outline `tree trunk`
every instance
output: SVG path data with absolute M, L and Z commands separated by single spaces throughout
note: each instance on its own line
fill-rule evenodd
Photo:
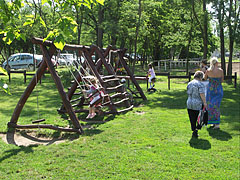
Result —
M 224 17 L 224 13 L 222 13 L 224 7 L 224 3 L 223 0 L 221 0 L 218 10 L 218 17 L 220 32 L 220 39 L 221 47 L 220 45 L 221 49 L 221 67 L 223 70 L 225 76 L 226 74 L 226 69 L 225 54 L 225 48 L 224 43 L 225 45 L 224 38 L 224 30 L 223 23 Z
M 193 19 L 192 14 L 191 12 L 191 25 L 188 35 L 189 35 L 187 49 L 187 57 L 186 55 L 187 60 L 186 71 L 186 75 L 188 75 L 189 69 L 189 50 L 192 38 L 193 23 Z
M 137 43 L 139 30 L 141 17 L 141 10 L 142 12 L 141 7 L 141 0 L 139 0 L 139 4 L 138 15 L 138 21 L 136 27 L 136 31 L 135 36 L 136 34 L 135 38 L 134 49 L 134 59 L 132 69 L 132 73 L 134 74 L 135 69 L 135 65 L 137 57 L 136 55 L 137 49 Z
M 229 16 L 227 21 L 229 33 L 229 54 L 230 52 L 229 56 L 228 67 L 227 75 L 230 75 L 228 76 L 232 75 L 232 61 L 233 45 L 234 41 L 233 32 L 231 21 L 232 15 L 232 6 L 233 0 L 230 0 L 229 11 Z
M 99 7 L 98 15 L 98 19 L 97 32 L 97 47 L 98 45 L 101 49 L 103 46 L 103 30 L 102 25 L 104 18 L 104 8 L 103 10 L 102 6 Z
M 208 13 L 206 9 L 206 0 L 203 0 L 203 10 L 204 14 L 203 27 L 202 26 L 201 22 L 200 22 L 195 10 L 195 4 L 194 0 L 192 0 L 192 10 L 195 18 L 198 24 L 201 31 L 201 33 L 203 40 L 203 49 L 204 47 L 203 58 L 206 59 L 207 59 L 208 48 L 207 46 L 208 42 L 207 37 L 208 37 L 207 32 L 207 25 Z
M 207 59 L 208 51 L 208 34 L 207 30 L 208 26 L 207 28 L 208 20 L 208 13 L 206 7 L 206 0 L 203 0 L 203 8 L 204 16 L 203 27 L 204 25 L 203 30 L 203 35 L 204 49 L 204 53 L 203 58 L 206 59 Z

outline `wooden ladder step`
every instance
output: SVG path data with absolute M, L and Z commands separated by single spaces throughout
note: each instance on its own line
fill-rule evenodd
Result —
M 106 114 L 118 114 L 126 112 L 132 110 L 134 106 L 132 104 L 130 107 L 120 110 L 116 112 L 110 111 L 103 113 Z
M 135 105 L 131 105 L 130 107 L 117 111 L 119 113 L 121 113 L 132 110 L 134 106 Z
M 113 75 L 109 75 L 107 76 L 103 76 L 100 78 L 104 79 L 115 78 L 117 76 Z
M 101 106 L 106 106 L 110 104 L 111 102 L 112 101 L 108 101 L 106 102 L 101 104 Z
M 121 97 L 126 95 L 126 92 L 120 93 L 121 92 L 114 94 L 110 97 L 113 98 L 123 98 Z
M 117 78 L 112 78 L 114 79 L 108 79 L 103 81 L 104 83 L 108 83 L 114 81 L 119 81 L 121 79 Z
M 69 101 L 72 103 L 78 101 L 82 99 L 82 97 L 77 98 Z
M 123 85 L 124 84 L 119 84 L 121 85 L 118 85 L 114 87 L 109 87 L 105 89 L 107 90 L 115 90 L 122 87 Z
M 129 100 L 129 98 L 125 98 L 121 100 L 113 103 L 114 105 L 118 105 L 128 100 Z

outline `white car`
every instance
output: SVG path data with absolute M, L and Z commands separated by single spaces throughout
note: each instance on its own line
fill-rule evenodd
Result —
M 34 64 L 33 57 L 35 57 L 34 58 L 36 65 L 37 66 L 42 60 L 43 55 L 36 55 L 36 54 L 33 56 L 33 54 L 27 53 L 16 53 L 18 54 L 11 55 L 8 60 L 8 63 L 9 69 L 28 69 L 33 70 L 34 68 Z M 3 68 L 7 69 L 7 61 L 5 61 L 2 65 Z
M 67 54 L 62 54 L 58 55 L 57 60 L 58 64 L 61 65 L 72 65 L 75 60 L 76 60 L 73 55 L 74 54 L 69 54 L 65 53 Z

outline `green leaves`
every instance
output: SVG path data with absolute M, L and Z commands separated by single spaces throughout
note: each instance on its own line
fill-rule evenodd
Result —
M 96 0 L 99 4 L 104 5 L 104 0 Z
M 7 71 L 1 67 L 0 68 L 0 73 L 2 73 L 6 75 L 8 75 Z
M 58 35 L 54 41 L 54 45 L 57 46 L 55 47 L 61 50 L 63 50 L 64 47 L 66 43 L 65 43 L 63 35 L 60 34 L 59 37 Z
M 26 42 L 26 37 L 22 33 L 26 26 L 33 27 L 34 24 L 38 22 L 43 26 L 48 33 L 47 37 L 45 39 L 55 39 L 55 44 L 59 49 L 63 48 L 65 44 L 64 40 L 68 37 L 72 37 L 72 33 L 73 34 L 77 32 L 77 24 L 72 17 L 68 16 L 58 16 L 57 13 L 61 14 L 62 12 L 71 10 L 73 5 L 77 3 L 79 7 L 83 5 L 91 9 L 92 5 L 100 4 L 104 6 L 104 0 L 85 0 L 81 1 L 77 0 L 68 0 L 64 1 L 54 0 L 41 0 L 40 4 L 35 5 L 30 1 L 25 4 L 30 7 L 42 6 L 38 8 L 41 9 L 47 7 L 51 8 L 56 13 L 53 19 L 54 19 L 53 24 L 49 24 L 47 27 L 47 22 L 45 22 L 43 18 L 41 13 L 38 14 L 37 10 L 29 12 L 29 15 L 25 15 L 21 11 L 21 9 L 24 5 L 24 0 L 17 0 L 9 2 L 4 1 L 0 1 L 0 19 L 2 23 L 3 21 L 3 26 L 0 26 L 0 34 L 4 35 L 2 39 L 5 43 L 9 45 L 16 39 L 22 39 Z M 20 19 L 25 20 L 21 25 Z

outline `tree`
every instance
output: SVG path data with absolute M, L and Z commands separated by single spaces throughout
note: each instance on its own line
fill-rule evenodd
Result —
M 198 23 L 200 29 L 202 34 L 203 42 L 204 46 L 202 47 L 204 47 L 203 58 L 206 59 L 207 59 L 208 49 L 208 38 L 207 31 L 208 17 L 208 13 L 206 7 L 206 0 L 203 0 L 202 4 L 203 10 L 203 21 L 200 21 L 196 12 L 195 7 L 195 2 L 196 1 L 192 0 L 192 10 L 195 18 Z
M 235 37 L 237 29 L 237 24 L 239 20 L 239 16 L 240 10 L 239 5 L 240 5 L 239 1 L 235 0 L 229 0 L 229 6 L 228 10 L 227 23 L 229 35 L 229 50 L 230 54 L 229 55 L 229 59 L 227 75 L 231 76 L 232 74 L 232 65 L 233 51 L 235 39 Z
M 103 5 L 104 0 L 82 0 L 84 1 L 72 0 L 61 1 L 55 0 L 44 0 L 36 2 L 35 0 L 28 1 L 26 0 L 20 0 L 10 1 L 3 0 L 5 1 L 0 1 L 0 6 L 2 10 L 0 12 L 0 16 L 3 21 L 4 26 L 0 34 L 4 34 L 3 40 L 8 44 L 11 44 L 14 39 L 21 39 L 26 40 L 26 37 L 23 36 L 20 28 L 24 26 L 32 26 L 37 21 L 39 21 L 48 33 L 44 40 L 50 39 L 54 40 L 54 44 L 57 48 L 62 49 L 64 48 L 66 38 L 71 37 L 72 33 L 75 33 L 77 29 L 77 24 L 72 17 L 62 15 L 61 12 L 67 9 L 72 9 L 74 5 L 78 7 L 85 6 L 89 8 L 93 5 L 99 4 Z M 24 16 L 27 18 L 26 22 L 19 27 L 15 25 L 18 19 L 21 19 L 21 10 L 26 4 L 31 7 L 35 7 L 35 11 L 31 12 L 31 14 Z M 54 14 L 57 14 L 57 19 L 53 18 L 54 22 L 53 26 L 47 26 L 45 21 L 46 21 L 42 12 L 42 8 L 46 7 L 46 6 L 52 10 Z

